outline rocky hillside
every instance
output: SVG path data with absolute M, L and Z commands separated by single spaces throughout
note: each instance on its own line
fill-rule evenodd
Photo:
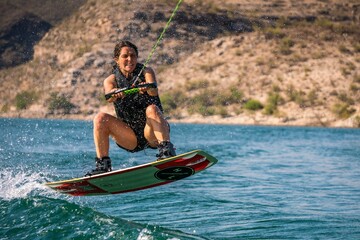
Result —
M 225 1 L 211 0 L 197 1 L 184 1 L 149 64 L 157 73 L 163 104 L 172 121 L 221 123 L 360 127 L 360 32 L 359 7 L 354 0 L 294 1 L 288 0 L 266 1 L 229 0 Z M 113 112 L 111 106 L 104 101 L 102 90 L 102 81 L 108 75 L 112 61 L 112 53 L 115 42 L 120 39 L 129 39 L 139 46 L 140 62 L 146 59 L 168 19 L 177 1 L 88 0 L 72 8 L 72 13 L 51 21 L 45 17 L 40 20 L 47 24 L 48 29 L 42 28 L 41 38 L 35 39 L 27 49 L 33 49 L 30 60 L 25 58 L 25 63 L 1 69 L 0 74 L 1 93 L 0 116 L 21 117 L 74 118 L 91 119 L 98 110 Z M 23 18 L 11 18 L 12 22 L 2 25 L 0 50 L 4 48 L 4 35 L 10 34 L 14 24 Z M 7 55 L 2 54 L 2 58 L 11 63 L 11 49 L 22 51 L 15 39 L 12 48 L 6 48 Z M 39 16 L 28 7 L 29 14 Z
M 86 1 L 82 0 L 73 1 L 69 0 L 58 1 L 38 0 L 29 0 L 25 1 L 19 0 L 2 0 L 0 3 L 1 18 L 0 19 L 0 69 L 8 67 L 14 67 L 32 59 L 34 54 L 33 47 L 44 35 L 49 29 L 55 26 L 65 18 L 69 16 Z

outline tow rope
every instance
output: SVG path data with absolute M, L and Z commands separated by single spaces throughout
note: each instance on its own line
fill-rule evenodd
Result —
M 143 71 L 146 67 L 155 51 L 162 39 L 172 20 L 179 8 L 183 0 L 179 0 L 172 13 L 170 17 L 167 22 L 165 27 L 161 33 L 152 49 L 147 58 L 141 70 L 137 76 L 135 76 L 135 78 L 133 82 L 133 86 L 137 86 L 137 82 Z

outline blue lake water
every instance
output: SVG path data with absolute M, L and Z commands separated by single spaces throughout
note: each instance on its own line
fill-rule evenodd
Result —
M 237 126 L 215 125 L 171 124 L 172 139 L 179 153 L 195 149 L 202 149 L 217 157 L 220 162 L 207 170 L 189 178 L 166 185 L 136 192 L 108 196 L 86 197 L 69 197 L 57 193 L 43 186 L 45 182 L 81 176 L 93 167 L 95 154 L 92 135 L 92 123 L 87 121 L 7 119 L 0 119 L 0 219 L 0 239 L 136 239 L 141 240 L 174 239 L 360 239 L 360 129 L 341 129 L 286 127 Z M 148 150 L 133 154 L 121 150 L 112 143 L 110 150 L 114 168 L 122 168 L 149 162 L 155 159 L 156 150 Z

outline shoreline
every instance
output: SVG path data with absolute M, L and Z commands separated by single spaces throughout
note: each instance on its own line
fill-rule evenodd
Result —
M 335 121 L 329 122 L 325 125 L 321 124 L 318 122 L 311 121 L 311 119 L 294 119 L 290 121 L 287 121 L 283 119 L 269 116 L 266 117 L 262 116 L 251 116 L 243 114 L 243 115 L 232 116 L 228 117 L 222 117 L 218 115 L 211 116 L 205 117 L 200 115 L 196 115 L 187 117 L 177 118 L 167 118 L 168 122 L 172 124 L 195 124 L 218 125 L 248 126 L 257 126 L 280 127 L 305 127 L 328 128 L 337 128 L 356 129 L 359 127 L 352 126 L 352 119 L 339 120 Z M 30 116 L 27 114 L 16 113 L 18 114 L 1 114 L 0 118 L 5 119 L 21 119 L 54 120 L 72 120 L 87 121 L 91 122 L 95 115 L 95 114 L 85 116 L 77 114 L 55 115 L 49 115 L 45 116 L 41 114 L 33 114 Z

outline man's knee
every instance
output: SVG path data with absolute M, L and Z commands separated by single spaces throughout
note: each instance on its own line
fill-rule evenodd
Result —
M 104 125 L 108 120 L 108 114 L 101 112 L 99 113 L 94 117 L 93 121 L 93 125 L 96 127 L 100 127 Z
M 154 104 L 150 105 L 146 108 L 146 115 L 147 117 L 151 117 L 152 118 L 156 116 L 160 116 L 161 114 L 161 113 L 158 107 Z

